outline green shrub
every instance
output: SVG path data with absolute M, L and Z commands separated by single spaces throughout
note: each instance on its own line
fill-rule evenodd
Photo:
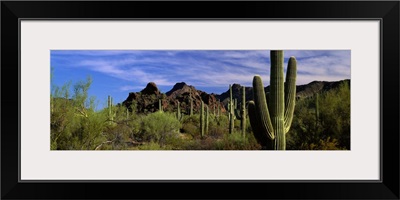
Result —
M 102 112 L 96 112 L 95 97 L 88 97 L 88 91 L 92 82 L 89 76 L 86 81 L 80 81 L 73 85 L 71 90 L 71 83 L 68 83 L 61 87 L 52 85 L 52 89 L 50 105 L 51 109 L 50 130 L 50 134 L 51 150 L 93 150 L 106 139 L 103 134 L 104 127 L 107 126 L 105 122 L 107 118 Z
M 301 150 L 325 149 L 350 149 L 350 86 L 344 81 L 338 88 L 330 90 L 319 95 L 319 117 L 317 120 L 316 111 L 315 98 L 307 98 L 298 100 L 296 103 L 295 111 L 291 129 L 286 135 L 287 143 L 287 149 L 296 150 L 303 149 Z
M 180 123 L 176 118 L 173 113 L 157 112 L 149 114 L 142 119 L 141 134 L 143 141 L 149 141 L 156 142 L 163 146 L 165 144 L 165 140 L 169 137 L 176 137 L 179 132 L 179 130 L 181 127 Z
M 235 132 L 231 134 L 226 134 L 224 138 L 223 139 L 223 149 L 226 150 L 258 150 L 260 147 L 256 141 L 254 140 L 249 140 L 247 137 L 243 138 L 242 133 L 238 132 Z

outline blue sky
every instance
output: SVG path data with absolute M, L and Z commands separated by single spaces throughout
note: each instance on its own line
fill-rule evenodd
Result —
M 228 90 L 229 84 L 236 83 L 251 87 L 254 74 L 261 75 L 265 86 L 269 85 L 269 75 L 270 67 L 269 50 L 140 50 L 51 50 L 51 66 L 53 70 L 53 85 L 61 86 L 71 80 L 73 84 L 81 80 L 85 80 L 88 75 L 94 80 L 88 94 L 96 97 L 99 107 L 106 105 L 107 94 L 113 96 L 115 104 L 121 102 L 127 98 L 129 92 L 137 92 L 141 90 L 150 82 L 155 82 L 161 91 L 165 93 L 171 89 L 176 82 L 184 82 L 206 92 L 219 94 Z M 289 56 L 295 56 L 298 63 L 298 70 L 297 85 L 306 84 L 314 80 L 323 81 L 336 81 L 350 78 L 350 50 L 285 50 L 285 71 Z

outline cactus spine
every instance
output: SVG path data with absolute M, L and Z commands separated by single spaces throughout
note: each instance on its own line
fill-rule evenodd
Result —
M 254 101 L 249 102 L 249 113 L 251 125 L 255 136 L 258 141 L 269 148 L 270 142 L 264 140 L 273 140 L 273 145 L 275 150 L 286 150 L 286 141 L 285 134 L 289 131 L 293 117 L 294 108 L 295 104 L 296 86 L 297 62 L 294 57 L 290 57 L 286 77 L 286 81 L 284 84 L 284 76 L 283 61 L 284 63 L 283 51 L 280 50 L 270 51 L 271 64 L 270 91 L 269 100 L 270 106 L 268 106 L 261 77 L 259 76 L 254 76 L 253 81 L 253 91 Z
M 204 105 L 203 101 L 201 101 L 201 105 L 200 116 L 200 124 L 201 138 L 205 137 L 204 136 L 205 126 L 205 122 L 204 117 L 205 119 L 204 112 Z
M 234 116 L 235 118 L 234 111 L 234 106 L 232 93 L 232 89 L 231 85 L 229 85 L 230 95 L 229 112 L 229 133 L 232 134 L 234 129 Z

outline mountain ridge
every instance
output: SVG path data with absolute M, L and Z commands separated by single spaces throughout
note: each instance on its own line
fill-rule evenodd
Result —
M 149 82 L 145 88 L 139 92 L 131 92 L 126 99 L 121 103 L 129 109 L 134 101 L 136 105 L 136 112 L 142 113 L 159 111 L 159 101 L 160 99 L 164 111 L 175 111 L 179 101 L 182 112 L 186 114 L 190 113 L 190 99 L 193 99 L 193 107 L 194 113 L 198 112 L 202 101 L 208 106 L 211 112 L 217 112 L 218 106 L 221 112 L 225 114 L 229 98 L 229 88 L 224 92 L 220 94 L 209 93 L 196 89 L 195 86 L 188 85 L 184 82 L 179 82 L 174 85 L 171 90 L 165 93 L 160 92 L 155 82 Z M 345 80 L 333 81 L 313 81 L 307 84 L 299 85 L 296 86 L 296 98 L 306 98 L 312 96 L 316 93 L 320 93 L 322 91 L 327 91 L 338 87 L 341 83 L 346 82 L 350 85 L 350 79 L 343 79 Z M 233 98 L 236 98 L 240 104 L 241 100 L 242 85 L 233 82 L 232 87 Z M 253 87 L 245 87 L 246 95 L 246 101 L 253 100 Z M 270 86 L 269 85 L 263 88 L 268 95 Z

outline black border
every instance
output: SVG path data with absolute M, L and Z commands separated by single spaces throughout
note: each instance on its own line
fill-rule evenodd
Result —
M 116 2 L 100 1 L 1 1 L 1 89 L 2 93 L 1 106 L 1 199 L 119 199 L 123 198 L 148 199 L 202 199 L 206 198 L 229 199 L 386 199 L 399 199 L 399 54 L 399 13 L 400 3 L 396 1 L 354 1 L 350 2 L 338 1 L 260 1 L 250 2 L 228 1 L 214 2 L 207 1 L 197 2 L 180 1 L 170 2 L 163 1 L 157 2 L 120 1 Z M 19 154 L 18 142 L 20 103 L 20 80 L 15 81 L 19 70 L 19 19 L 45 19 L 120 19 L 124 18 L 135 19 L 174 19 L 178 20 L 191 19 L 207 19 L 211 20 L 226 19 L 241 19 L 245 20 L 264 19 L 339 19 L 343 20 L 354 19 L 381 19 L 381 25 L 381 119 L 381 132 L 383 136 L 381 140 L 383 155 L 381 159 L 383 178 L 380 182 L 264 182 L 219 182 L 205 181 L 175 182 L 171 181 L 155 182 L 69 182 L 49 183 L 19 182 L 18 172 Z

